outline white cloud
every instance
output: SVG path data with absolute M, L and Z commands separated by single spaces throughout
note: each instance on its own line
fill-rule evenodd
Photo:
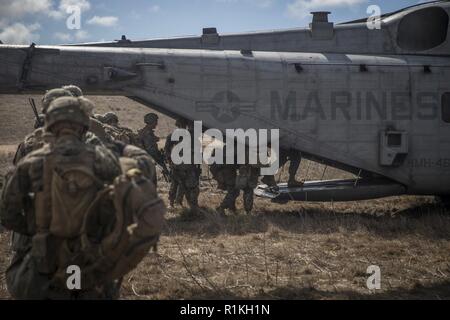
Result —
M 86 24 L 95 25 L 107 27 L 115 26 L 117 24 L 118 20 L 118 18 L 114 16 L 95 16 L 86 22 L 88 23 Z
M 91 6 L 90 2 L 87 0 L 61 0 L 59 7 L 60 11 L 67 12 L 67 8 L 68 9 L 71 7 L 75 6 L 79 7 L 82 12 L 90 10 Z
M 88 32 L 84 30 L 78 30 L 75 34 L 75 39 L 79 41 L 88 39 L 90 36 Z
M 87 0 L 60 0 L 59 5 L 56 10 L 50 10 L 47 14 L 51 17 L 55 19 L 61 19 L 68 16 L 69 12 L 67 11 L 73 7 L 78 7 L 82 13 L 83 12 L 90 10 L 91 6 L 90 2 Z
M 20 22 L 20 19 L 28 15 L 45 14 L 51 9 L 52 4 L 52 0 L 0 0 L 0 40 L 5 43 L 14 44 L 29 44 L 32 42 L 37 42 L 40 38 L 36 31 L 40 28 L 40 24 L 27 24 Z
M 71 42 L 73 38 L 71 34 L 67 33 L 56 32 L 53 36 L 58 40 L 66 43 Z
M 53 37 L 62 43 L 72 43 L 76 41 L 82 41 L 90 38 L 90 34 L 87 31 L 83 30 L 78 30 L 78 31 L 72 34 L 73 33 L 65 33 L 57 32 L 53 34 Z
M 367 2 L 367 0 L 296 0 L 288 5 L 287 9 L 289 15 L 293 17 L 302 19 L 309 16 L 310 12 L 316 10 L 327 10 L 331 8 L 342 7 L 349 7 L 363 3 Z
M 149 7 L 149 11 L 153 13 L 159 12 L 161 8 L 160 7 L 159 5 L 153 5 Z
M 39 24 L 26 24 L 20 21 L 25 18 L 32 16 L 49 17 L 56 19 L 62 19 L 68 16 L 67 10 L 73 6 L 79 7 L 82 13 L 91 9 L 91 4 L 89 0 L 0 0 L 0 40 L 6 43 L 23 44 L 28 44 L 39 39 L 39 34 L 35 32 L 39 29 Z M 89 34 L 84 31 L 79 31 L 73 35 L 61 33 L 61 32 L 54 34 L 55 38 L 65 42 L 72 39 L 82 40 L 88 38 Z
M 0 32 L 0 39 L 3 43 L 12 44 L 30 44 L 33 42 L 37 42 L 40 38 L 39 34 L 33 33 L 40 28 L 39 24 L 26 25 L 21 23 L 15 23 L 4 28 Z
M 40 14 L 44 14 L 50 17 L 59 19 L 65 17 L 67 14 L 67 9 L 73 6 L 78 6 L 82 12 L 87 11 L 92 7 L 88 0 L 60 0 L 59 3 L 55 9 L 54 4 L 58 4 L 52 0 L 0 0 L 0 18 L 5 18 L 12 21 L 19 18 L 29 15 Z
M 52 4 L 52 0 L 0 0 L 0 16 L 3 17 L 13 19 L 17 19 L 29 14 L 46 13 L 51 10 Z

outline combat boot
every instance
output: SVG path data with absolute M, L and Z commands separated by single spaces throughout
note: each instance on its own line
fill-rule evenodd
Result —
M 277 184 L 274 176 L 264 176 L 261 180 L 261 182 L 267 185 L 269 190 L 273 192 L 278 192 L 279 190 L 278 184 Z
M 274 176 L 264 176 L 261 180 L 261 182 L 265 184 L 270 187 L 276 187 L 277 185 L 276 181 Z
M 235 214 L 237 213 L 237 209 L 236 206 L 233 206 L 228 208 L 233 214 Z

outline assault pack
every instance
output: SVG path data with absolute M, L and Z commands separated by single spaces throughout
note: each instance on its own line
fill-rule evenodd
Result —
M 87 290 L 101 286 L 110 281 L 119 280 L 136 266 L 158 242 L 164 222 L 165 206 L 162 200 L 158 197 L 154 183 L 143 174 L 138 168 L 131 165 L 132 161 L 120 161 L 127 164 L 123 174 L 115 179 L 113 185 L 105 185 L 96 177 L 94 169 L 95 155 L 92 149 L 85 149 L 73 156 L 62 155 L 55 153 L 50 154 L 44 159 L 43 190 L 35 195 L 36 233 L 32 241 L 32 255 L 36 262 L 39 273 L 48 275 L 55 287 L 65 288 L 68 267 L 75 265 L 81 268 L 82 276 L 82 290 Z

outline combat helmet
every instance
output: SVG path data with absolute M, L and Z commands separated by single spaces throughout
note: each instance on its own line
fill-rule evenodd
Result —
M 113 112 L 108 112 L 102 116 L 102 122 L 110 125 L 113 124 L 117 124 L 119 121 L 119 119 L 117 115 Z
M 80 87 L 73 85 L 67 85 L 62 87 L 62 89 L 64 89 L 68 91 L 75 97 L 82 97 L 83 95 L 83 93 Z
M 47 111 L 51 103 L 58 98 L 63 97 L 73 97 L 73 93 L 72 95 L 70 91 L 60 88 L 56 88 L 58 89 L 54 89 L 47 91 L 42 100 L 42 112 L 44 115 Z
M 86 129 L 86 131 L 89 130 L 90 124 L 90 115 L 93 108 L 93 104 L 88 100 L 84 98 L 66 97 L 61 97 L 53 101 L 45 114 L 46 130 L 51 131 L 52 127 L 56 124 L 62 122 L 66 122 L 78 124 Z
M 158 115 L 157 115 L 154 113 L 150 113 L 146 115 L 145 114 L 144 121 L 145 123 L 149 125 L 155 124 L 158 120 L 159 119 Z

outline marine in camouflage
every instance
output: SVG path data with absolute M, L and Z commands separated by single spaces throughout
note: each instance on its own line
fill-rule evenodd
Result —
M 55 259 L 51 255 L 60 251 L 53 251 L 48 247 L 45 251 L 49 253 L 44 260 L 38 253 L 43 251 L 37 249 L 42 234 L 46 234 L 46 224 L 42 218 L 43 212 L 58 212 L 61 208 L 43 208 L 53 203 L 41 199 L 54 199 L 53 192 L 50 194 L 45 191 L 49 181 L 47 168 L 54 166 L 53 175 L 64 173 L 64 164 L 70 163 L 69 159 L 80 159 L 92 167 L 92 172 L 100 189 L 105 184 L 111 183 L 121 172 L 120 166 L 116 157 L 107 149 L 102 146 L 95 146 L 84 143 L 82 136 L 86 133 L 89 126 L 89 118 L 87 111 L 90 107 L 88 101 L 72 98 L 59 98 L 52 103 L 46 116 L 46 130 L 54 134 L 54 139 L 43 147 L 25 156 L 17 165 L 12 175 L 8 180 L 2 194 L 0 222 L 3 226 L 14 232 L 13 247 L 15 254 L 11 264 L 6 273 L 8 290 L 15 299 L 38 299 L 113 298 L 117 297 L 118 289 L 117 283 L 106 283 L 100 288 L 91 288 L 75 292 L 69 291 L 58 282 L 54 281 L 53 273 L 48 274 L 42 271 L 42 264 L 50 264 L 49 260 Z M 97 229 L 99 238 L 106 230 L 106 226 L 114 222 L 110 209 L 98 214 L 102 218 L 97 226 L 89 226 Z M 78 240 L 74 239 L 62 242 L 76 251 L 80 248 Z M 79 187 L 69 185 L 68 191 L 72 196 L 78 194 Z M 71 108 L 72 112 L 68 115 L 67 108 Z M 54 159 L 68 159 L 61 162 Z M 48 242 L 55 238 L 48 236 Z M 49 228 L 53 228 L 53 220 Z M 87 159 L 92 159 L 89 163 Z
M 158 144 L 160 138 L 155 134 L 155 130 L 158 124 L 158 117 L 155 113 L 151 113 L 144 116 L 145 127 L 138 131 L 137 138 L 139 146 L 143 148 L 153 159 L 162 169 L 164 175 L 168 177 L 169 172 L 166 166 L 165 159 L 163 152 L 159 149 Z
M 192 213 L 196 214 L 199 210 L 198 199 L 200 192 L 200 182 L 201 168 L 199 165 L 191 164 L 174 164 L 172 160 L 172 151 L 177 142 L 171 140 L 171 135 L 169 135 L 166 140 L 164 152 L 169 162 L 170 168 L 171 184 L 169 192 L 169 199 L 171 206 L 182 203 L 184 197 L 186 198 Z M 187 125 L 186 121 L 183 119 L 178 119 L 176 123 L 177 129 L 186 129 Z

